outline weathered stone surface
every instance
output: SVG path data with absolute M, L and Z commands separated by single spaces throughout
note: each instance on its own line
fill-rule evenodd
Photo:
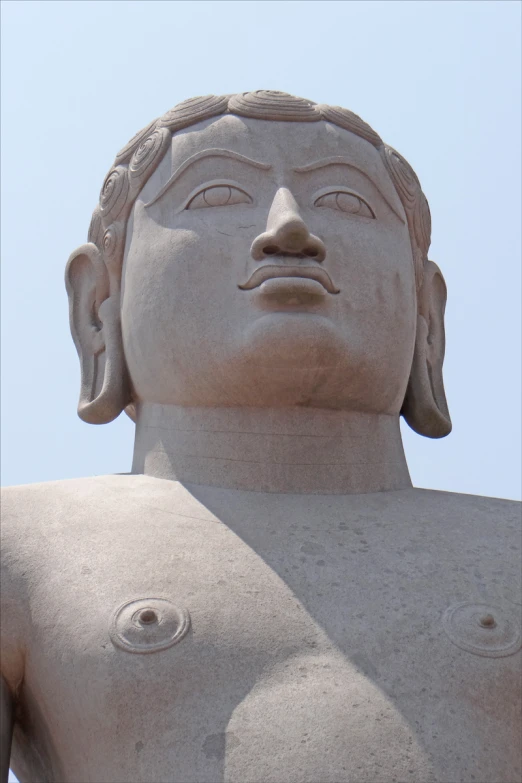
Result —
M 407 162 L 354 113 L 276 92 L 192 98 L 151 123 L 121 150 L 103 185 L 86 244 L 72 254 L 66 272 L 73 334 L 81 362 L 80 417 L 104 424 L 125 410 L 137 423 L 132 473 L 10 488 L 3 494 L 2 653 L 7 735 L 11 701 L 16 714 L 11 765 L 21 781 L 134 781 L 258 783 L 495 781 L 509 783 L 520 778 L 520 510 L 515 502 L 412 489 L 400 436 L 399 415 L 421 434 L 440 438 L 452 430 L 443 385 L 445 281 L 428 257 L 431 216 L 419 183 Z

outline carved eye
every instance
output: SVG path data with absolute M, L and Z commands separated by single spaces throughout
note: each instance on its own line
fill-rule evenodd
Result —
M 252 204 L 252 199 L 246 193 L 235 187 L 227 185 L 218 185 L 206 188 L 192 198 L 184 209 L 195 209 L 222 206 L 228 206 L 245 203 Z
M 370 218 L 375 218 L 373 211 L 363 199 L 353 193 L 349 193 L 344 191 L 334 191 L 321 196 L 315 201 L 314 206 L 319 207 L 327 207 L 339 210 L 351 214 L 358 215 Z

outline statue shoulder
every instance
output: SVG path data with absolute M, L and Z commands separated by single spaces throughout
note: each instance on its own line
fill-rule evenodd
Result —
M 155 479 L 141 475 L 125 474 L 114 474 L 61 480 L 6 487 L 1 489 L 1 532 L 3 569 L 12 572 L 16 571 L 16 564 L 20 564 L 23 573 L 34 567 L 40 567 L 45 553 L 51 548 L 64 545 L 77 530 L 80 537 L 87 528 L 95 526 L 107 528 L 107 521 L 117 513 L 120 519 L 124 519 L 140 501 L 165 495 L 171 497 L 177 482 Z
M 417 519 L 419 528 L 428 534 L 434 545 L 446 550 L 446 554 L 460 552 L 466 561 L 470 563 L 474 556 L 480 561 L 499 567 L 509 565 L 517 571 L 520 569 L 521 546 L 522 504 L 517 501 L 498 498 L 431 490 L 413 489 L 409 500 L 410 514 Z
M 69 524 L 74 524 L 76 512 L 85 509 L 85 504 L 103 503 L 116 493 L 129 490 L 143 477 L 126 474 L 115 474 L 35 483 L 2 488 L 2 520 L 5 526 L 3 532 L 7 538 L 7 543 L 30 535 L 37 535 L 41 532 L 48 536 L 52 532 L 53 523 L 67 515 Z
M 418 506 L 419 511 L 426 512 L 438 518 L 450 528 L 454 528 L 456 523 L 471 524 L 485 533 L 489 532 L 494 533 L 515 531 L 520 528 L 522 517 L 522 504 L 517 501 L 499 498 L 416 488 L 408 491 L 409 502 L 413 507 Z
M 500 520 L 508 525 L 508 529 L 519 526 L 522 519 L 522 504 L 517 501 L 493 497 L 475 495 L 434 490 L 413 489 L 414 497 L 422 503 L 434 508 L 438 508 L 442 514 L 446 515 L 448 519 L 453 521 L 459 518 L 473 520 L 477 524 L 493 529 Z
M 171 497 L 173 492 L 181 495 L 179 483 L 175 481 L 158 479 L 140 474 L 121 473 L 60 480 L 5 487 L 1 488 L 2 498 L 2 519 L 7 527 L 5 531 L 7 538 L 16 540 L 29 535 L 33 536 L 41 533 L 48 537 L 56 524 L 66 523 L 69 528 L 79 520 L 79 524 L 84 523 L 86 511 L 98 509 L 111 508 L 115 503 L 123 507 L 135 504 L 138 499 L 167 495 Z
M 116 475 L 64 480 L 7 487 L 1 488 L 0 563 L 0 577 L 1 581 L 0 606 L 1 672 L 11 690 L 16 693 L 22 680 L 25 640 L 29 638 L 31 585 L 37 582 L 45 568 L 46 554 L 50 548 L 62 546 L 64 539 L 63 530 L 78 527 L 79 531 L 90 508 L 98 510 L 122 489 L 122 484 L 128 486 L 137 477 Z

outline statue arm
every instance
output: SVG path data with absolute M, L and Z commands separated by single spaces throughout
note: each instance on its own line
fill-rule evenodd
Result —
M 27 615 L 24 575 L 25 569 L 20 553 L 20 543 L 23 539 L 19 516 L 17 512 L 18 498 L 16 492 L 4 488 L 1 492 L 1 503 L 2 515 L 0 529 L 1 542 L 0 547 L 0 692 L 0 783 L 6 783 L 8 779 L 11 750 L 16 710 L 16 701 L 22 685 L 24 674 L 24 619 Z
M 7 783 L 8 779 L 12 737 L 14 721 L 14 701 L 11 693 L 3 677 L 0 677 L 0 783 Z

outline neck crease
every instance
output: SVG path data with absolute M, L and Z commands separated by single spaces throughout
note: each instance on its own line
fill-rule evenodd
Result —
M 340 494 L 365 493 L 410 488 L 411 484 L 401 439 L 398 416 L 392 416 L 308 408 L 196 408 L 143 404 L 139 406 L 132 471 L 160 478 L 195 484 L 250 491 L 305 494 Z

